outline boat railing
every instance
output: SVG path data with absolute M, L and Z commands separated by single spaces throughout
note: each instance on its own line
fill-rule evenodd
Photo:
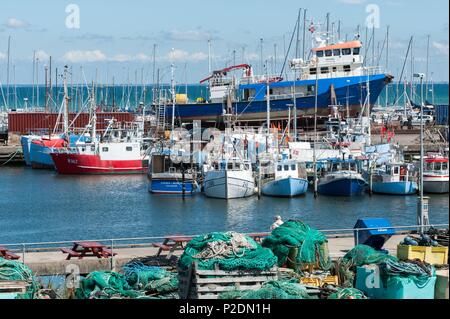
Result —
M 379 66 L 372 66 L 370 67 L 364 67 L 363 70 L 362 75 L 366 76 L 370 75 L 374 75 L 383 73 L 383 71 L 381 67 Z
M 41 252 L 58 251 L 61 247 L 71 245 L 75 242 L 98 242 L 107 246 L 111 251 L 110 266 L 112 270 L 115 266 L 115 261 L 114 252 L 117 252 L 117 249 L 130 248 L 152 247 L 154 243 L 162 242 L 168 236 L 150 236 L 146 237 L 112 238 L 77 240 L 33 242 L 11 243 L 0 243 L 0 246 L 7 247 L 13 252 L 21 255 L 21 263 L 27 263 L 27 254 Z M 374 230 L 382 231 L 393 230 L 398 234 L 407 234 L 432 228 L 440 230 L 449 228 L 449 224 L 441 223 L 443 224 L 419 225 L 393 226 L 366 228 L 346 228 L 324 229 L 318 229 L 329 238 L 354 237 L 355 240 L 350 242 L 346 249 L 350 250 L 355 246 L 359 244 L 359 233 L 363 231 Z M 194 238 L 202 234 L 191 234 L 189 235 L 183 235 L 169 236 L 173 238 L 179 237 L 182 238 L 190 237 Z M 257 233 L 256 232 L 244 232 L 244 234 L 251 235 Z M 270 232 L 263 232 L 264 235 L 270 235 Z M 61 253 L 63 259 L 66 256 Z

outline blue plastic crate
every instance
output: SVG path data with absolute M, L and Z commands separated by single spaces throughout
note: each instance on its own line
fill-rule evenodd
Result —
M 361 218 L 363 219 L 358 219 L 354 227 L 355 228 L 375 228 L 373 229 L 354 231 L 355 244 L 362 244 L 370 246 L 377 250 L 381 250 L 381 249 L 385 243 L 391 236 L 395 234 L 395 230 L 391 228 L 391 224 L 388 219 L 382 218 Z
M 391 276 L 385 281 L 382 280 L 380 274 L 378 266 L 371 265 L 367 266 L 357 267 L 356 280 L 355 287 L 360 290 L 363 291 L 366 296 L 373 299 L 434 299 L 436 279 L 436 275 L 434 273 L 424 285 L 419 285 L 412 279 L 405 277 Z

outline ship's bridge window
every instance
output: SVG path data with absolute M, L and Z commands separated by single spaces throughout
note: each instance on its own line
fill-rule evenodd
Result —
M 284 171 L 289 171 L 289 165 L 284 165 Z
M 353 51 L 353 55 L 359 55 L 360 53 L 360 48 L 354 48 Z
M 329 73 L 329 68 L 327 67 L 321 67 L 321 74 L 325 74 Z
M 91 151 L 94 152 L 95 151 L 95 147 L 93 144 L 91 147 Z
M 399 173 L 399 167 L 397 166 L 395 167 L 394 168 L 394 175 L 398 175 Z
M 310 75 L 315 75 L 317 71 L 317 69 L 315 68 L 310 68 Z
M 126 149 L 126 151 L 132 151 L 132 147 L 131 146 L 127 146 Z
M 329 57 L 332 56 L 332 50 L 325 50 L 325 56 Z
M 324 52 L 322 51 L 317 51 L 316 54 L 317 57 L 323 57 L 324 56 Z
M 296 165 L 294 164 L 291 165 L 291 170 L 294 171 L 296 170 Z
M 343 66 L 344 72 L 350 72 L 351 70 L 351 69 L 350 65 L 345 65 Z
M 333 55 L 336 56 L 340 56 L 341 54 L 341 53 L 340 49 L 334 49 L 333 51 Z
M 441 170 L 447 170 L 448 168 L 448 163 L 447 162 L 443 162 L 441 168 Z
M 229 163 L 228 162 L 227 167 L 228 170 L 232 170 L 233 168 L 233 163 Z
M 282 166 L 280 165 L 277 166 L 277 171 L 282 171 Z
M 346 48 L 342 49 L 342 55 L 351 55 L 351 49 L 349 48 Z
M 337 71 L 337 67 L 333 67 L 332 69 L 334 73 L 335 72 Z
M 108 147 L 102 147 L 102 152 L 108 152 L 109 148 L 108 150 Z

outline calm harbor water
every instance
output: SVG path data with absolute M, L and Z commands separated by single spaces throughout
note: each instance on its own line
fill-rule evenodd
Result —
M 147 177 L 143 175 L 97 176 L 61 176 L 52 171 L 38 170 L 22 167 L 2 167 L 0 171 L 0 244 L 28 242 L 151 236 L 161 236 L 169 234 L 197 234 L 213 231 L 235 230 L 245 232 L 267 231 L 272 222 L 273 216 L 279 213 L 285 221 L 290 218 L 300 219 L 314 227 L 322 229 L 352 228 L 359 217 L 387 217 L 394 226 L 415 224 L 417 196 L 398 196 L 364 195 L 351 198 L 341 198 L 320 196 L 315 200 L 311 192 L 301 197 L 289 199 L 262 197 L 258 200 L 257 196 L 249 198 L 226 201 L 207 198 L 201 193 L 183 200 L 178 197 L 163 195 L 153 195 L 147 192 Z M 448 223 L 449 217 L 448 213 L 449 199 L 448 195 L 433 195 L 430 200 L 430 223 Z

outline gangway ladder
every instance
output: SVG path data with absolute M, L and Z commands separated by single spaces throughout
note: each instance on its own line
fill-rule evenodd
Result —
M 165 130 L 166 110 L 166 103 L 165 101 L 162 103 L 158 103 L 157 110 L 157 130 L 159 131 L 163 131 Z

